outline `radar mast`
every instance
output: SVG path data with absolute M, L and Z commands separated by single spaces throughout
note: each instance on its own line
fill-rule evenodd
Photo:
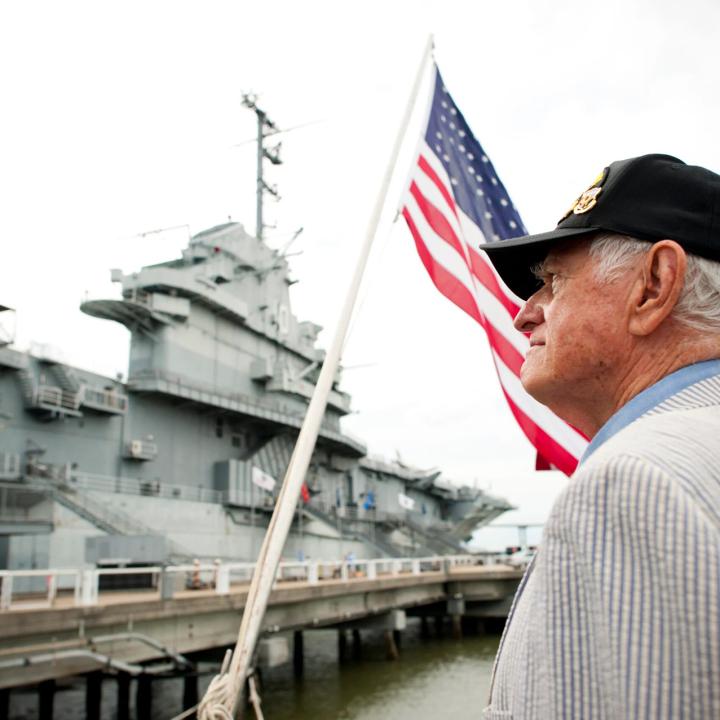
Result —
M 263 240 L 263 233 L 265 226 L 263 220 L 263 207 L 264 193 L 268 193 L 279 201 L 280 197 L 276 186 L 266 183 L 263 176 L 264 160 L 268 160 L 274 165 L 279 165 L 283 163 L 280 157 L 281 143 L 271 147 L 266 147 L 264 142 L 266 138 L 281 132 L 265 111 L 258 107 L 256 94 L 246 92 L 242 97 L 242 102 L 245 107 L 254 111 L 257 117 L 257 160 L 256 183 L 256 236 L 259 240 Z

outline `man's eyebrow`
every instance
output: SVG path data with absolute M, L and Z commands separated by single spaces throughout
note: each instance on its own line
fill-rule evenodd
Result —
M 543 280 L 549 273 L 545 260 L 534 265 L 530 269 L 531 273 L 539 280 Z

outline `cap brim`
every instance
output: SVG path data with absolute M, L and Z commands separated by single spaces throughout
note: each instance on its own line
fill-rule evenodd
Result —
M 558 228 L 552 231 L 535 235 L 530 235 L 481 245 L 480 248 L 487 253 L 494 267 L 505 283 L 516 295 L 525 300 L 540 288 L 540 284 L 531 269 L 544 260 L 551 246 L 561 241 L 598 232 L 599 228 Z

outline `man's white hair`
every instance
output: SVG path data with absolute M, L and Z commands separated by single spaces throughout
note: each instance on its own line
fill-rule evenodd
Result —
M 703 331 L 720 332 L 720 263 L 687 252 L 687 265 L 684 286 L 672 315 L 679 321 L 686 326 Z M 612 282 L 618 279 L 629 266 L 648 250 L 652 242 L 638 239 L 624 235 L 606 232 L 594 237 L 590 245 L 590 256 L 596 260 L 595 275 L 598 280 L 605 282 Z

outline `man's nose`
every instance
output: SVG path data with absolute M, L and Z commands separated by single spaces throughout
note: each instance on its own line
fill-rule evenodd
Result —
M 515 329 L 521 332 L 526 333 L 532 332 L 532 330 L 544 321 L 544 317 L 542 305 L 537 302 L 537 298 L 533 294 L 523 306 L 515 318 L 514 323 Z

